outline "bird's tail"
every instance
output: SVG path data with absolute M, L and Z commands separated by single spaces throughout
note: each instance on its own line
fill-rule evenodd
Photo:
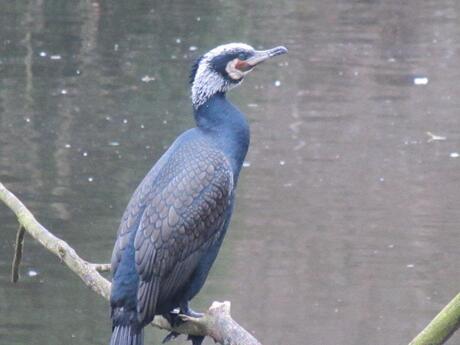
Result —
M 143 340 L 143 328 L 138 327 L 134 325 L 128 325 L 120 325 L 114 326 L 110 342 L 110 345 L 143 345 L 144 341 Z

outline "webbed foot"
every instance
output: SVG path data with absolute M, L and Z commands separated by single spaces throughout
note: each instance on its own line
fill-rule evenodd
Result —
M 199 318 L 203 317 L 204 314 L 202 313 L 196 312 L 190 308 L 188 303 L 186 303 L 180 306 L 180 314 L 181 314 L 194 318 Z
M 175 339 L 176 338 L 181 334 L 173 331 L 169 333 L 162 341 L 163 344 Z
M 179 309 L 174 309 L 174 310 L 168 313 L 162 315 L 169 323 L 172 327 L 174 327 L 181 324 L 183 322 L 179 316 L 180 312 Z
M 192 344 L 193 345 L 201 345 L 205 337 L 203 336 L 193 336 L 189 335 L 187 338 L 187 340 L 191 340 Z
M 176 327 L 187 321 L 180 317 L 185 316 L 191 318 L 201 318 L 205 314 L 196 312 L 190 308 L 188 303 L 183 303 L 185 304 L 181 304 L 179 310 L 176 309 L 162 316 L 166 318 L 172 327 Z M 192 345 L 201 345 L 205 337 L 203 336 L 196 336 L 188 335 L 187 340 L 190 340 L 192 343 Z M 179 333 L 172 331 L 163 339 L 162 343 L 168 342 L 174 339 L 180 335 Z

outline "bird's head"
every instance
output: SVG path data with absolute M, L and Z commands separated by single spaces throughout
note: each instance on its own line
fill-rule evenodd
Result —
M 248 45 L 243 43 L 230 43 L 216 47 L 200 57 L 193 66 L 190 77 L 192 96 L 192 101 L 195 109 L 202 105 L 213 95 L 220 92 L 225 92 L 240 84 L 248 73 L 252 71 L 255 66 L 272 57 L 287 53 L 287 49 L 282 46 L 277 47 L 267 50 L 259 51 Z

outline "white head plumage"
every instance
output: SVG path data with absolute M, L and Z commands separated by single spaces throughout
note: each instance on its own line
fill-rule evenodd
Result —
M 206 102 L 207 99 L 218 92 L 226 92 L 241 83 L 244 77 L 249 71 L 244 72 L 235 68 L 235 62 L 238 54 L 243 53 L 252 54 L 255 50 L 250 46 L 243 43 L 231 43 L 216 47 L 204 55 L 199 59 L 195 74 L 193 77 L 191 92 L 192 101 L 195 108 L 197 108 Z M 226 63 L 225 71 L 227 72 L 228 77 L 217 71 L 213 65 L 213 61 L 220 56 L 228 56 L 231 60 Z

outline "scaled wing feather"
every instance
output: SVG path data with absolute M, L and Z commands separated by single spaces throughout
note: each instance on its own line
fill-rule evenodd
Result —
M 150 322 L 154 316 L 158 300 L 170 299 L 187 283 L 197 266 L 202 256 L 215 240 L 223 229 L 226 213 L 232 196 L 233 184 L 233 178 L 229 162 L 219 151 L 207 150 L 205 157 L 197 155 L 184 167 L 180 167 L 180 162 L 174 161 L 175 169 L 171 168 L 168 164 L 164 165 L 166 176 L 161 177 L 169 182 L 152 191 L 151 202 L 146 206 L 139 224 L 134 243 L 136 267 L 140 277 L 140 282 L 138 292 L 138 320 L 143 324 Z

